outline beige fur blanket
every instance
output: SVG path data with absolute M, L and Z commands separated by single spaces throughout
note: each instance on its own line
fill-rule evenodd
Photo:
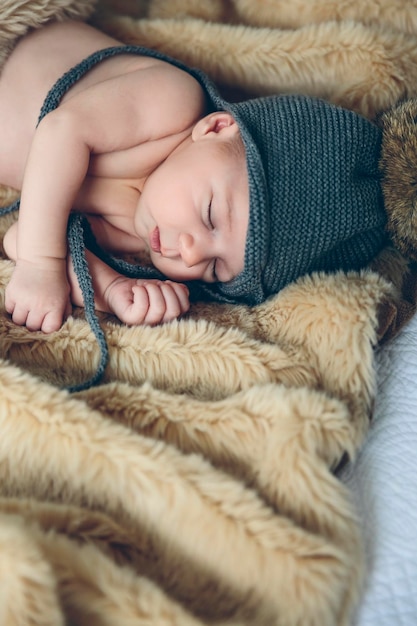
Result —
M 375 389 L 373 351 L 380 336 L 388 337 L 414 308 L 407 262 L 397 252 L 384 251 L 374 268 L 356 273 L 303 278 L 257 308 L 195 304 L 188 319 L 155 328 L 127 328 L 103 316 L 102 322 L 111 351 L 103 385 L 72 395 L 61 389 L 92 375 L 100 355 L 93 336 L 79 310 L 54 334 L 31 333 L 12 324 L 3 307 L 4 288 L 11 274 L 12 262 L 0 259 L 0 624 L 13 625 L 129 626 L 133 625 L 346 626 L 352 622 L 365 578 L 362 541 L 351 497 L 334 472 L 342 461 L 353 460 L 367 433 Z M 92 21 L 123 40 L 155 47 L 201 67 L 232 92 L 263 93 L 294 90 L 323 96 L 372 116 L 417 89 L 417 4 L 408 0 L 349 1 L 305 0 L 133 1 L 102 0 Z M 34 25 L 75 14 L 84 20 L 93 4 L 82 0 L 5 1 L 0 12 L 0 42 L 10 49 L 23 24 Z M 12 217 L 1 219 L 2 233 Z M 3 189 L 3 204 L 12 197 Z

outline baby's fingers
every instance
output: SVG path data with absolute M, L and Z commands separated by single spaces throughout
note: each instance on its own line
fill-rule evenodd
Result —
M 14 302 L 6 297 L 5 307 L 7 312 L 11 315 L 12 320 L 16 325 L 25 326 L 29 311 L 27 308 L 18 305 Z
M 189 307 L 188 292 L 187 288 L 183 285 L 166 281 L 152 281 L 145 283 L 141 283 L 133 288 L 135 296 L 135 302 L 140 302 L 143 297 L 143 290 L 146 290 L 148 301 L 148 305 L 146 313 L 143 318 L 142 324 L 154 325 L 175 319 L 187 311 Z
M 147 325 L 155 325 L 162 322 L 166 312 L 166 303 L 159 284 L 155 281 L 147 283 L 143 283 L 133 286 L 134 303 L 137 313 L 141 319 L 140 323 Z M 146 309 L 145 305 L 144 299 L 146 302 Z
M 44 317 L 41 324 L 40 329 L 43 332 L 48 334 L 49 333 L 56 331 L 60 329 L 63 323 L 64 319 L 64 315 L 59 311 L 49 311 Z M 25 325 L 29 328 L 28 324 Z
M 12 311 L 9 311 L 13 322 L 17 325 L 26 327 L 29 331 L 38 331 L 40 330 L 45 333 L 50 333 L 59 330 L 63 321 L 63 314 L 59 311 L 53 310 L 45 313 L 43 310 L 27 310 L 27 308 L 16 305 Z
M 170 281 L 164 281 L 161 288 L 166 302 L 166 309 L 164 317 L 161 321 L 166 322 L 179 317 L 187 312 L 190 308 L 189 293 L 188 288 L 183 284 Z

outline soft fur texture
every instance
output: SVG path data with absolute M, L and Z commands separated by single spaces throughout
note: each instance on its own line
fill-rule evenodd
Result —
M 388 229 L 396 245 L 406 256 L 417 260 L 417 170 L 416 165 L 417 143 L 417 100 L 401 102 L 394 110 L 390 110 L 381 115 L 380 124 L 384 131 L 384 141 L 382 147 L 381 167 L 384 179 L 383 186 L 386 206 L 389 217 Z
M 0 485 L 0 623 L 26 625 L 123 626 L 127 625 L 344 626 L 350 624 L 363 587 L 362 539 L 349 493 L 333 473 L 342 461 L 353 458 L 366 437 L 374 396 L 373 350 L 378 341 L 390 337 L 414 310 L 413 267 L 401 253 L 387 248 L 371 269 L 359 273 L 305 276 L 257 308 L 196 304 L 187 319 L 156 328 L 128 328 L 105 316 L 101 316 L 111 353 L 103 384 L 72 396 L 58 387 L 82 381 L 95 371 L 99 349 L 79 310 L 54 334 L 31 333 L 12 324 L 3 308 L 4 292 L 13 263 L 0 259 Z M 154 46 L 202 67 L 229 88 L 257 92 L 298 90 L 320 95 L 373 116 L 417 88 L 417 9 L 414 2 L 393 0 L 329 2 L 325 0 L 204 2 L 198 0 L 134 2 L 102 0 L 92 21 L 126 41 Z M 9 50 L 15 41 L 8 33 L 22 34 L 27 25 L 70 14 L 85 19 L 92 3 L 32 0 L 23 3 L 25 19 L 2 8 L 0 26 Z M 411 179 L 407 173 L 391 199 L 395 233 L 413 226 L 414 197 L 400 205 Z M 381 119 L 387 134 L 385 168 L 390 165 L 391 134 L 416 142 L 409 123 L 402 124 L 403 107 Z M 9 203 L 13 192 L 3 189 L 3 204 Z M 0 220 L 2 234 L 14 216 Z M 413 256 L 414 242 L 401 250 Z
M 417 95 L 417 49 L 415 37 L 397 28 L 402 24 L 407 24 L 407 29 L 417 34 L 417 7 L 414 2 L 386 0 L 380 0 L 370 3 L 318 0 L 311 2 L 300 0 L 296 3 L 267 0 L 260 2 L 244 1 L 206 3 L 173 1 L 151 2 L 150 14 L 153 19 L 141 19 L 105 13 L 95 22 L 111 34 L 129 43 L 139 43 L 177 57 L 189 65 L 200 67 L 219 83 L 253 95 L 261 95 L 280 92 L 297 92 L 326 98 L 370 117 L 396 103 L 399 99 Z M 213 20 L 230 4 L 248 20 L 256 14 L 256 27 L 246 24 L 219 23 Z M 339 19 L 345 16 L 352 17 L 355 10 L 359 13 L 355 21 Z M 386 27 L 386 21 L 394 15 L 391 27 Z M 312 13 L 317 15 L 316 19 L 310 17 Z M 187 5 L 191 6 L 190 16 Z
M 32 28 L 38 28 L 52 19 L 58 21 L 62 21 L 66 19 L 85 19 L 89 17 L 94 9 L 97 0 L 54 0 L 51 2 L 46 1 L 16 0 L 2 0 L 0 11 L 0 68 L 16 43 L 16 39 L 22 37 Z

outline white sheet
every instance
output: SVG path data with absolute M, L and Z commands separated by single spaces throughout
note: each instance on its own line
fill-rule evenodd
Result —
M 347 466 L 343 471 L 342 478 L 352 489 L 361 514 L 366 543 L 368 567 L 367 584 L 362 602 L 357 615 L 355 626 L 417 626 L 417 315 L 393 341 L 378 351 L 377 358 L 378 390 L 373 421 L 369 438 L 354 465 Z

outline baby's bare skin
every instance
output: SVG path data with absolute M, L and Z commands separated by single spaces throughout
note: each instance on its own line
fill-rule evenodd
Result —
M 0 80 L 0 182 L 23 190 L 19 223 L 8 232 L 5 241 L 6 253 L 18 262 L 6 295 L 6 305 L 16 323 L 47 332 L 58 329 L 70 309 L 69 294 L 73 303 L 82 304 L 81 295 L 70 265 L 67 276 L 65 230 L 68 210 L 79 210 L 89 215 L 98 241 L 112 253 L 139 252 L 148 246 L 138 235 L 135 226 L 135 212 L 146 178 L 190 135 L 192 126 L 204 114 L 205 104 L 201 88 L 189 75 L 164 62 L 152 58 L 123 55 L 109 59 L 95 67 L 66 93 L 59 108 L 63 111 L 82 113 L 90 106 L 101 115 L 101 128 L 89 130 L 88 123 L 82 140 L 92 149 L 88 157 L 75 146 L 71 164 L 71 145 L 65 150 L 59 148 L 59 125 L 52 144 L 47 124 L 40 125 L 35 137 L 35 128 L 40 108 L 48 90 L 62 74 L 94 51 L 121 43 L 82 23 L 67 23 L 50 25 L 31 34 L 18 44 L 4 67 Z M 188 292 L 182 284 L 133 281 L 120 276 L 89 254 L 90 268 L 95 286 L 97 308 L 117 314 L 126 323 L 157 323 L 175 318 L 188 309 Z M 136 115 L 145 131 L 134 133 L 128 125 L 115 117 L 115 110 L 107 103 L 115 89 L 124 90 L 125 113 L 133 120 Z M 47 158 L 45 147 L 56 152 L 50 159 L 55 171 L 47 177 L 41 161 Z M 53 207 L 70 201 L 66 210 L 57 213 Z M 84 167 L 75 172 L 80 155 L 86 159 Z M 31 295 L 36 286 L 36 293 L 47 294 L 38 301 Z M 95 113 L 89 122 L 92 128 L 96 117 Z M 116 139 L 111 138 L 110 128 L 114 129 Z
M 90 54 L 103 48 L 122 45 L 120 42 L 83 23 L 65 22 L 50 25 L 34 32 L 18 43 L 0 75 L 0 132 L 3 139 L 0 145 L 0 181 L 17 189 L 22 188 L 25 165 L 41 107 L 48 91 L 63 74 Z M 154 154 L 145 146 L 147 161 L 145 165 L 138 150 L 136 154 L 122 152 L 92 155 L 89 170 L 90 176 L 107 178 L 106 187 L 96 200 L 104 201 L 113 182 L 117 187 L 126 181 L 140 186 L 141 180 L 161 157 L 164 151 L 167 155 L 178 140 L 174 139 Z M 186 75 L 167 63 L 148 57 L 133 55 L 122 55 L 108 59 L 91 70 L 71 88 L 63 98 L 62 104 L 89 87 L 120 76 L 151 68 L 162 67 L 171 74 Z M 204 111 L 204 104 L 200 96 L 196 104 L 192 96 L 190 100 L 191 119 L 197 119 Z M 80 195 L 80 202 L 89 202 Z M 94 185 L 102 183 L 94 180 Z M 190 87 L 194 81 L 189 79 Z M 144 171 L 138 173 L 138 167 Z M 195 95 L 200 90 L 194 89 Z
M 47 26 L 21 40 L 9 58 L 0 77 L 0 182 L 22 190 L 18 222 L 5 234 L 4 245 L 7 255 L 17 262 L 6 291 L 5 306 L 15 323 L 46 332 L 58 330 L 73 304 L 84 304 L 68 255 L 66 229 L 70 211 L 86 213 L 99 244 L 113 254 L 148 252 L 154 266 L 171 281 L 137 281 L 121 276 L 91 253 L 87 253 L 97 308 L 114 314 L 127 324 L 154 324 L 174 319 L 189 309 L 188 291 L 183 281 L 229 282 L 243 270 L 249 210 L 249 190 L 244 147 L 237 122 L 228 111 L 207 111 L 206 95 L 198 81 L 172 64 L 144 56 L 122 54 L 98 64 L 69 90 L 58 107 L 36 124 L 39 111 L 48 90 L 61 75 L 94 51 L 121 44 L 83 23 L 66 22 Z

